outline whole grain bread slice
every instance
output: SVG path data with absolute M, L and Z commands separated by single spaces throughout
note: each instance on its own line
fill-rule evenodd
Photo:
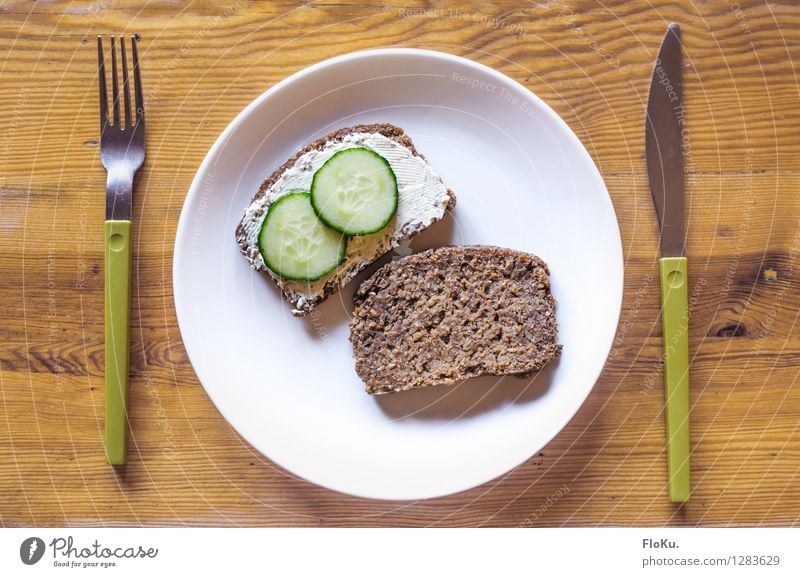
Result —
M 331 143 L 340 143 L 349 135 L 360 133 L 379 134 L 406 148 L 415 156 L 426 162 L 424 156 L 417 151 L 412 141 L 400 127 L 386 123 L 379 123 L 342 128 L 314 141 L 298 152 L 262 182 L 236 229 L 236 239 L 242 253 L 250 263 L 251 268 L 265 273 L 280 289 L 284 297 L 292 306 L 292 315 L 304 316 L 310 313 L 329 296 L 351 281 L 355 276 L 383 255 L 414 237 L 442 217 L 455 206 L 456 198 L 451 190 L 445 188 L 446 196 L 443 202 L 443 214 L 429 222 L 396 228 L 394 221 L 382 231 L 371 235 L 351 238 L 348 244 L 348 252 L 344 260 L 336 270 L 316 282 L 290 281 L 281 278 L 266 267 L 260 253 L 254 228 L 262 223 L 270 204 L 268 194 L 284 173 L 289 170 L 309 152 L 321 150 Z
M 354 297 L 355 309 L 350 325 L 350 335 L 357 372 L 370 394 L 382 394 L 441 384 L 451 385 L 471 377 L 486 375 L 523 375 L 540 369 L 560 353 L 555 314 L 555 301 L 551 293 L 548 266 L 535 255 L 489 246 L 458 246 L 432 249 L 388 263 L 361 284 Z

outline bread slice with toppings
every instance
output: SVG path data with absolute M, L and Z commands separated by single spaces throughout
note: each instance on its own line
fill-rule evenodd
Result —
M 252 268 L 269 276 L 281 290 L 285 298 L 292 306 L 292 314 L 299 316 L 307 315 L 324 300 L 349 282 L 360 272 L 380 257 L 443 218 L 456 202 L 455 196 L 443 183 L 441 178 L 416 149 L 411 139 L 397 126 L 384 123 L 357 126 L 339 129 L 311 143 L 286 162 L 263 182 L 249 205 L 236 229 L 236 240 Z M 394 173 L 397 183 L 397 209 L 389 224 L 376 233 L 349 237 L 343 259 L 338 266 L 317 280 L 289 280 L 280 276 L 267 266 L 259 248 L 259 234 L 271 206 L 284 196 L 299 190 L 308 191 L 315 173 L 335 154 L 346 148 L 364 147 L 373 151 L 385 159 Z
M 367 392 L 376 395 L 442 384 L 451 385 L 468 378 L 486 375 L 523 375 L 541 369 L 560 353 L 561 347 L 557 342 L 557 324 L 547 265 L 536 256 L 508 249 L 486 246 L 456 246 L 428 250 L 386 264 L 360 285 L 354 297 L 356 305 L 350 325 L 350 336 L 357 373 L 365 383 Z

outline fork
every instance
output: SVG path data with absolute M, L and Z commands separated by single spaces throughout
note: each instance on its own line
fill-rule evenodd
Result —
M 128 432 L 129 326 L 131 271 L 131 210 L 134 176 L 145 160 L 145 118 L 137 46 L 139 37 L 135 34 L 131 39 L 135 102 L 135 120 L 132 120 L 128 70 L 124 36 L 120 36 L 121 51 L 122 93 L 119 85 L 115 36 L 111 36 L 112 97 L 112 119 L 108 118 L 108 98 L 102 36 L 97 37 L 101 136 L 100 141 L 100 155 L 102 164 L 107 172 L 105 234 L 105 276 L 105 457 L 109 464 L 118 465 L 126 463 Z M 124 127 L 120 115 L 120 98 L 124 103 Z

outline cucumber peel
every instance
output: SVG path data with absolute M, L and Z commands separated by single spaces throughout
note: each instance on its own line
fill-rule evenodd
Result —
M 311 187 L 311 203 L 316 214 L 327 226 L 348 236 L 360 236 L 375 233 L 387 226 L 396 213 L 398 204 L 398 190 L 396 177 L 387 160 L 372 150 L 362 147 L 354 147 L 337 152 L 320 167 L 313 176 Z
M 311 204 L 311 195 L 307 192 L 302 191 L 288 193 L 282 196 L 270 206 L 260 231 L 258 239 L 259 249 L 265 264 L 272 272 L 284 279 L 295 281 L 311 281 L 318 280 L 338 267 L 344 259 L 347 245 L 347 238 L 340 233 L 326 226 L 318 217 Z

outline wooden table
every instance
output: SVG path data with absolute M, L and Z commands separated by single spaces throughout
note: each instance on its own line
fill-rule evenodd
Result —
M 791 1 L 676 1 L 660 8 L 630 0 L 420 4 L 416 0 L 381 6 L 343 3 L 245 2 L 138 3 L 110 0 L 44 3 L 5 0 L 0 21 L 0 303 L 2 310 L 0 365 L 0 525 L 475 525 L 532 526 L 635 525 L 791 525 L 800 523 L 800 327 L 800 226 L 800 105 L 800 8 Z M 599 167 L 613 199 L 621 227 L 626 263 L 625 298 L 616 342 L 600 380 L 576 417 L 544 450 L 504 478 L 459 495 L 417 503 L 374 502 L 339 495 L 298 480 L 260 456 L 232 430 L 210 402 L 189 364 L 176 323 L 171 280 L 173 243 L 179 214 L 191 179 L 209 147 L 236 113 L 278 80 L 313 63 L 345 52 L 381 46 L 425 47 L 464 56 L 493 67 L 526 85 L 556 110 L 578 134 Z M 694 498 L 681 508 L 667 501 L 657 262 L 657 227 L 645 173 L 643 117 L 652 63 L 668 21 L 682 23 L 686 53 L 685 94 L 691 149 L 688 193 L 692 377 Z M 140 32 L 148 115 L 148 157 L 136 189 L 132 327 L 131 420 L 135 436 L 128 466 L 116 471 L 103 463 L 103 226 L 105 173 L 99 165 L 95 34 Z

